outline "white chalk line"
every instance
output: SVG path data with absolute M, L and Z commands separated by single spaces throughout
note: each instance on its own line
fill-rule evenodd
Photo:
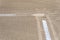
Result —
M 46 39 L 47 40 L 51 40 L 51 37 L 49 32 L 48 27 L 46 20 L 42 20 L 43 28 L 45 33 Z
M 39 40 L 42 40 L 42 35 L 40 30 L 41 30 L 40 24 L 40 20 L 39 19 L 44 16 L 46 15 L 42 14 L 33 14 L 34 17 L 35 15 L 37 22 L 38 30 Z M 51 40 L 50 33 L 49 33 L 47 24 L 46 20 L 42 20 L 44 32 L 45 32 L 46 40 Z
M 0 14 L 0 16 L 16 16 L 16 14 Z

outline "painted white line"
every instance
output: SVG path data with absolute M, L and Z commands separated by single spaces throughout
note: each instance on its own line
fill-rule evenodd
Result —
M 16 16 L 16 14 L 0 14 L 0 16 Z
M 51 37 L 49 32 L 48 27 L 46 20 L 42 20 L 44 32 L 45 32 L 46 40 L 51 40 Z M 36 16 L 38 28 L 39 40 L 42 40 L 42 36 L 40 30 L 40 22 L 38 17 L 42 17 L 46 15 L 44 14 L 33 14 L 33 16 Z
M 43 27 L 45 32 L 46 40 L 51 40 L 50 34 L 48 30 L 48 26 L 46 20 L 42 20 Z
M 32 16 L 45 16 L 45 14 L 32 14 Z
M 42 40 L 42 35 L 40 30 L 41 30 L 39 18 L 38 16 L 34 16 L 36 17 L 37 24 L 37 28 L 39 39 L 40 40 Z

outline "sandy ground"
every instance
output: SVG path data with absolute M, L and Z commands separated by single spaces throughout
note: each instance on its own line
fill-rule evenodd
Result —
M 38 30 L 37 29 L 37 25 L 35 17 L 27 16 L 23 16 L 21 17 L 0 17 L 0 40 L 39 40 Z M 43 32 L 42 30 L 41 32 Z
M 38 13 L 42 13 L 46 14 L 46 18 L 48 23 L 49 29 L 49 31 L 51 35 L 52 40 L 60 40 L 59 36 L 60 38 L 60 26 L 59 28 L 60 24 L 60 0 L 0 0 L 0 14 L 10 14 L 14 13 L 12 14 L 23 15 L 29 15 Z M 9 17 L 1 17 L 0 15 L 0 33 L 1 37 L 0 35 L 0 40 L 39 40 L 37 28 L 37 22 L 35 17 L 29 16 L 23 16 Z M 43 28 L 42 30 L 43 31 L 41 31 L 43 39 L 41 40 L 45 40 L 45 38 L 44 34 L 45 34 L 43 30 Z M 40 23 L 41 26 L 40 26 L 42 29 L 42 26 L 41 19 L 40 20 L 41 25 Z M 40 29 L 40 30 L 41 30 L 41 29 Z

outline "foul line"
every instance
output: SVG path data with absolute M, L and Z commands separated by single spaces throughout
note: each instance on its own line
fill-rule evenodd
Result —
M 42 22 L 45 34 L 46 38 L 46 40 L 51 40 L 51 37 L 49 32 L 48 27 L 46 20 L 42 20 Z
M 16 14 L 0 14 L 0 16 L 16 16 Z
M 36 17 L 38 30 L 39 40 L 42 40 L 42 35 L 40 29 L 41 31 L 40 24 L 40 19 L 39 21 L 40 17 L 46 16 L 43 14 L 34 14 L 32 15 Z M 47 24 L 46 20 L 42 20 L 44 32 L 45 32 L 46 40 L 51 40 L 51 38 L 50 33 L 49 33 Z

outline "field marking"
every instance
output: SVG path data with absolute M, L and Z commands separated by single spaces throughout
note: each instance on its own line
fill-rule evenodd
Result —
M 38 16 L 36 17 L 40 16 L 38 17 L 42 16 L 41 17 L 45 16 L 45 14 L 32 14 L 32 16 Z
M 16 16 L 16 14 L 0 14 L 0 16 Z
M 46 17 L 48 19 L 50 26 L 51 29 L 54 37 L 54 40 L 59 40 L 58 35 L 57 37 L 56 31 L 55 31 L 50 18 L 47 14 Z
M 40 29 L 41 31 L 40 24 L 40 19 L 39 21 L 40 17 L 42 17 L 46 15 L 44 14 L 33 14 L 34 17 L 35 15 L 37 22 L 38 30 L 39 40 L 42 40 L 42 35 Z M 46 20 L 42 20 L 43 26 L 43 27 L 45 34 L 46 40 L 51 40 L 51 38 L 50 33 L 49 33 L 47 24 Z
M 46 20 L 42 20 L 43 27 L 45 34 L 46 40 L 51 40 L 51 37 L 49 32 L 48 27 Z

